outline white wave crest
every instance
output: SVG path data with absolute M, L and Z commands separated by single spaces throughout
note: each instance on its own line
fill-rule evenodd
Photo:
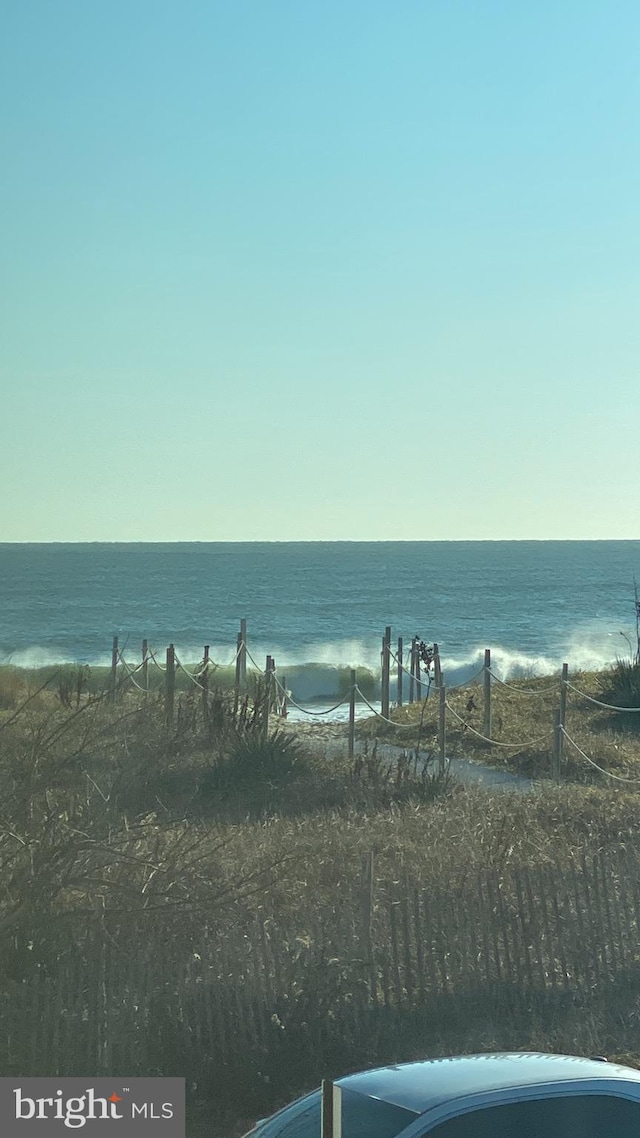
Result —
M 0 664 L 26 669 L 36 669 L 66 664 L 88 664 L 94 667 L 109 666 L 111 659 L 110 654 L 85 658 L 73 657 L 64 651 L 53 647 L 46 647 L 35 645 L 28 648 L 5 652 L 0 659 Z
M 279 677 L 286 677 L 288 687 L 298 701 L 335 700 L 344 694 L 348 686 L 350 669 L 356 669 L 359 684 L 366 686 L 368 699 L 380 698 L 380 637 L 309 641 L 295 649 L 258 640 L 249 642 L 249 668 L 263 670 L 267 653 L 275 659 Z M 499 644 L 490 645 L 492 669 L 501 680 L 524 679 L 558 674 L 564 661 L 568 663 L 570 671 L 602 671 L 621 657 L 629 657 L 630 645 L 635 645 L 635 628 L 627 627 L 620 631 L 596 620 L 577 627 L 568 638 L 542 651 L 529 651 Z M 36 644 L 28 647 L 0 653 L 0 663 L 30 669 L 66 664 L 87 664 L 93 667 L 109 667 L 111 652 L 75 657 L 65 650 Z M 460 651 L 447 651 L 446 639 L 441 637 L 441 662 L 446 685 L 452 687 L 478 679 L 483 666 L 485 643 Z M 224 667 L 232 667 L 236 657 L 236 643 L 222 642 L 210 644 L 210 660 Z M 177 658 L 186 666 L 192 666 L 203 658 L 203 644 L 176 643 Z M 140 646 L 122 637 L 121 648 L 125 659 L 134 667 L 140 660 Z M 159 664 L 164 665 L 167 644 L 150 641 L 149 647 L 155 652 Z M 410 638 L 405 638 L 404 667 L 408 671 Z M 397 668 L 393 663 L 391 698 L 395 695 Z M 404 674 L 405 699 L 408 691 L 408 676 Z

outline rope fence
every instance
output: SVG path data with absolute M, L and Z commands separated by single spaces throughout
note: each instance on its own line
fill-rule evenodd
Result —
M 640 779 L 631 779 L 618 775 L 606 770 L 589 757 L 585 753 L 566 731 L 564 727 L 562 729 L 562 735 L 587 763 L 604 775 L 617 781 L 630 784 L 640 784 Z
M 558 684 L 556 683 L 551 686 L 540 689 L 530 689 L 522 688 L 516 685 L 503 680 L 490 670 L 491 677 L 500 685 L 521 694 L 541 697 L 545 695 L 558 690 Z
M 377 711 L 362 692 L 360 688 L 356 684 L 355 693 L 359 695 L 362 701 L 372 712 L 375 716 L 391 726 L 395 728 L 406 728 L 407 724 L 394 721 Z
M 535 739 L 517 743 L 508 743 L 494 740 L 483 735 L 475 729 L 455 711 L 447 701 L 445 701 L 447 709 L 454 717 L 460 723 L 477 737 L 493 746 L 511 749 L 521 749 L 538 745 L 551 737 L 551 729 L 543 735 Z
M 148 651 L 148 659 L 152 661 L 157 668 L 163 673 L 166 672 L 166 667 L 163 667 L 160 663 L 155 652 L 151 648 Z
M 121 652 L 119 650 L 118 654 L 118 658 L 120 662 L 125 668 L 130 676 L 132 676 L 144 667 L 143 663 L 139 664 L 135 667 L 132 668 L 130 664 L 126 660 Z
M 582 698 L 604 709 L 611 710 L 620 713 L 640 713 L 640 707 L 629 707 L 609 704 L 598 700 L 583 692 L 567 680 L 567 686 Z
M 257 670 L 258 672 L 262 672 L 262 665 L 258 664 L 249 650 L 245 645 L 246 654 L 249 659 Z
M 175 661 L 178 667 L 192 682 L 196 687 L 202 691 L 206 690 L 203 684 L 199 682 L 195 675 L 188 671 L 188 670 L 181 662 L 175 653 Z
M 409 704 L 419 701 L 424 708 L 433 688 L 438 700 L 437 721 L 440 769 L 444 770 L 447 759 L 446 720 L 448 716 L 466 732 L 491 748 L 519 752 L 547 746 L 551 752 L 552 774 L 559 782 L 565 770 L 564 753 L 565 744 L 601 775 L 621 783 L 640 786 L 640 780 L 613 773 L 589 756 L 566 730 L 568 696 L 572 694 L 597 708 L 623 715 L 640 712 L 640 707 L 615 705 L 590 695 L 569 680 L 567 663 L 563 664 L 561 675 L 548 686 L 533 688 L 521 687 L 500 678 L 491 667 L 491 649 L 484 649 L 484 665 L 464 681 L 449 685 L 445 682 L 437 644 L 427 645 L 416 637 L 411 640 L 409 669 L 403 661 L 403 640 L 399 637 L 397 654 L 391 647 L 391 628 L 387 626 L 382 642 L 380 709 L 364 692 L 354 669 L 346 692 L 329 707 L 306 706 L 296 699 L 286 683 L 286 677 L 277 675 L 275 658 L 268 655 L 263 668 L 248 647 L 246 621 L 242 620 L 237 638 L 236 649 L 228 665 L 210 660 L 208 645 L 204 650 L 204 656 L 192 670 L 183 663 L 172 644 L 166 649 L 166 663 L 162 664 L 158 654 L 144 639 L 141 662 L 135 665 L 128 663 L 114 636 L 110 680 L 105 695 L 113 701 L 128 683 L 144 694 L 149 693 L 148 666 L 154 666 L 163 676 L 166 721 L 169 725 L 173 720 L 176 673 L 181 671 L 202 695 L 205 706 L 209 698 L 209 677 L 221 668 L 236 668 L 233 689 L 237 695 L 250 692 L 266 737 L 271 714 L 286 720 L 290 706 L 311 720 L 325 719 L 348 705 L 348 723 L 349 757 L 354 755 L 356 706 L 359 701 L 377 721 L 396 731 L 417 728 L 417 721 L 393 718 L 392 712 L 403 707 L 403 676 L 409 676 Z M 545 697 L 556 694 L 559 700 L 552 724 L 540 735 L 518 742 L 495 738 L 492 728 L 492 683 L 522 696 Z M 452 692 L 473 686 L 474 690 L 467 706 L 466 719 L 447 697 Z M 482 731 L 469 721 L 469 713 L 483 711 Z M 255 669 L 255 680 L 262 682 L 253 690 L 248 683 L 247 662 Z M 392 664 L 396 667 L 397 701 L 391 702 Z M 479 678 L 481 682 L 482 708 L 477 707 L 475 700 Z M 118 678 L 118 668 L 124 669 L 125 676 Z
M 294 700 L 291 694 L 279 681 L 274 671 L 272 674 L 277 687 L 286 698 L 287 702 L 291 704 L 304 713 L 313 716 L 324 716 L 332 713 L 349 701 L 350 697 L 349 691 L 339 702 L 329 709 L 323 709 L 322 711 L 309 709 L 303 707 Z
M 121 653 L 118 653 L 119 661 L 124 667 L 127 673 L 127 677 L 137 689 L 144 693 L 148 690 L 140 684 L 138 682 L 135 678 L 135 674 L 143 667 L 143 664 L 138 665 L 136 668 L 132 669 Z

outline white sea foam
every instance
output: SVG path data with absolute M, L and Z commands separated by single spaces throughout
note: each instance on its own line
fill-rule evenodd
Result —
M 320 641 L 310 642 L 297 650 L 279 646 L 257 645 L 258 654 L 255 659 L 262 660 L 267 652 L 275 658 L 279 668 L 303 666 L 310 664 L 326 665 L 333 668 L 358 668 L 375 669 L 380 667 L 380 645 L 360 639 L 345 639 L 336 641 Z M 255 657 L 256 651 L 250 646 Z
M 84 659 L 73 658 L 62 650 L 35 645 L 28 648 L 3 653 L 0 663 L 26 669 L 34 669 L 54 666 L 64 664 L 88 664 L 95 667 L 110 665 L 110 655 L 105 654 Z
M 604 669 L 617 659 L 629 656 L 629 642 L 635 646 L 635 628 L 625 627 L 621 632 L 596 620 L 581 625 L 563 642 L 541 652 L 519 650 L 499 644 L 490 645 L 480 644 L 461 652 L 449 652 L 444 637 L 441 644 L 441 661 L 446 683 L 451 686 L 467 683 L 481 672 L 486 645 L 491 647 L 492 669 L 499 678 L 506 680 L 557 674 L 566 660 L 571 671 Z M 358 680 L 372 700 L 380 697 L 380 638 L 373 636 L 369 639 L 315 640 L 293 650 L 282 645 L 249 640 L 249 651 L 256 665 L 249 660 L 249 669 L 263 669 L 267 653 L 276 659 L 278 676 L 286 678 L 288 687 L 299 702 L 319 700 L 332 701 L 347 690 L 350 669 L 356 669 Z M 108 667 L 111 660 L 110 651 L 73 659 L 68 653 L 54 647 L 37 645 L 4 653 L 0 662 L 24 668 L 38 668 L 67 663 L 81 663 L 96 667 Z M 210 643 L 210 657 L 213 662 L 226 667 L 232 666 L 236 652 L 236 642 Z M 182 664 L 191 665 L 203 658 L 203 645 L 184 642 L 175 646 Z M 128 662 L 134 666 L 140 659 L 140 645 L 122 637 L 121 648 Z M 160 664 L 164 665 L 166 644 L 150 642 Z M 405 638 L 404 665 L 408 670 L 410 638 Z M 392 699 L 397 679 L 395 663 L 392 668 Z M 408 676 L 405 675 L 405 696 L 408 689 Z
M 570 671 L 597 671 L 605 669 L 621 657 L 628 655 L 628 643 L 622 636 L 596 628 L 578 630 L 559 650 L 549 653 L 527 653 L 500 646 L 491 646 L 491 668 L 499 678 L 505 680 L 540 677 L 559 673 L 563 663 L 567 662 Z M 484 660 L 484 645 L 463 656 L 449 656 L 444 652 L 441 658 L 443 671 L 450 685 L 466 682 L 482 668 Z

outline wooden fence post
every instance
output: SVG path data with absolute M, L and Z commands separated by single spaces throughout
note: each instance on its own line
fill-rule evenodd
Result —
M 483 695 L 484 707 L 483 730 L 484 735 L 490 739 L 492 730 L 491 711 L 491 651 L 488 647 L 484 652 L 483 681 Z
M 399 637 L 397 641 L 397 706 L 399 707 L 403 706 L 403 638 Z
M 350 673 L 349 713 L 348 751 L 348 758 L 352 760 L 354 756 L 355 734 L 355 712 L 356 690 L 356 671 L 351 668 Z
M 415 700 L 415 663 L 416 647 L 417 641 L 415 637 L 411 640 L 410 659 L 410 664 L 409 673 L 410 677 L 409 688 L 409 703 L 412 704 Z
M 280 702 L 280 716 L 285 719 L 288 717 L 288 701 L 286 681 L 286 676 L 283 674 L 282 681 L 282 690 Z
M 439 709 L 438 730 L 439 752 L 439 770 L 441 774 L 445 772 L 446 758 L 446 688 L 442 683 L 439 689 Z
M 170 644 L 166 651 L 165 695 L 165 721 L 168 726 L 172 725 L 174 716 L 175 682 L 175 649 L 173 644 Z
M 321 1138 L 342 1138 L 342 1093 L 341 1088 L 328 1079 L 323 1079 L 321 1085 Z
M 242 640 L 241 633 L 238 632 L 236 639 L 235 679 L 235 687 L 236 699 L 241 689 L 241 650 Z
M 420 653 L 418 643 L 416 640 L 415 653 L 415 661 L 414 665 L 415 677 L 416 699 L 419 703 L 422 698 L 421 667 Z
M 148 639 L 143 639 L 142 644 L 142 685 L 147 692 L 148 690 L 148 657 L 149 659 L 148 643 Z
M 386 626 L 384 636 L 382 642 L 382 681 L 381 708 L 382 714 L 385 718 L 389 718 L 390 708 L 390 658 L 391 626 Z
M 442 684 L 442 673 L 439 652 L 439 648 L 438 644 L 434 642 L 433 649 L 434 653 L 433 657 L 434 673 L 434 679 L 436 687 L 439 688 Z
M 119 656 L 118 645 L 118 637 L 114 635 L 112 643 L 111 665 L 109 683 L 109 697 L 111 701 L 114 701 L 116 696 L 117 680 L 118 654 Z

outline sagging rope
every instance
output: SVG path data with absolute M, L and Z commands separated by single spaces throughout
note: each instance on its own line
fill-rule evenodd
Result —
M 211 671 L 215 672 L 222 667 L 232 667 L 236 662 L 242 650 L 243 644 L 238 646 L 233 658 L 228 665 L 222 665 L 210 659 L 202 660 L 198 666 L 198 675 Z M 148 648 L 146 662 L 151 661 L 162 672 L 166 672 L 166 667 L 161 665 L 155 652 L 152 648 Z M 174 656 L 177 666 L 195 682 L 198 687 L 203 688 L 194 675 L 182 664 L 174 650 Z M 138 665 L 134 671 L 137 671 L 144 666 L 144 662 Z M 122 663 L 128 666 L 120 654 L 119 655 Z
M 241 641 L 238 646 L 234 655 L 234 656 L 230 662 L 226 667 L 231 667 L 235 664 L 243 649 L 247 647 L 245 641 Z M 216 668 L 221 665 L 215 665 Z
M 155 652 L 152 649 L 148 648 L 148 659 L 150 659 L 161 672 L 166 672 L 166 667 L 163 667 L 159 662 Z
M 330 714 L 346 703 L 350 697 L 350 692 L 345 696 L 333 707 L 329 709 L 321 711 L 307 709 L 298 704 L 291 696 L 287 690 L 283 686 L 278 679 L 275 672 L 271 673 L 278 689 L 279 688 L 287 702 L 306 714 L 314 716 L 322 716 Z
M 572 738 L 568 734 L 562 725 L 560 728 L 563 736 L 589 764 L 601 773 L 617 781 L 632 784 L 640 784 L 640 779 L 631 779 L 616 775 L 608 771 L 601 767 L 591 759 L 584 752 Z
M 127 678 L 130 679 L 136 688 L 145 694 L 148 694 L 149 689 L 144 687 L 140 684 L 136 680 L 131 672 L 129 670 Z M 122 662 L 125 663 L 125 667 L 128 667 L 124 661 Z
M 124 666 L 128 671 L 131 676 L 144 667 L 144 662 L 140 663 L 134 668 L 126 661 L 122 653 L 123 652 L 118 651 L 118 659 Z
M 400 663 L 395 655 L 390 652 L 390 658 L 394 660 L 397 666 L 405 675 L 409 677 L 409 680 L 419 687 L 427 687 L 432 686 L 432 678 L 428 672 L 423 675 L 417 676 L 409 671 L 404 665 Z
M 640 713 L 640 707 L 624 707 L 617 705 L 612 705 L 598 700 L 581 691 L 574 685 L 566 680 L 568 688 L 570 688 L 580 696 L 590 702 L 602 708 L 624 713 L 628 712 L 633 713 Z
M 313 716 L 322 716 L 330 714 L 336 710 L 346 702 L 349 698 L 348 694 L 337 704 L 332 708 L 322 711 L 317 711 L 304 708 L 295 701 L 282 686 L 277 678 L 275 671 L 270 673 L 273 677 L 276 684 L 287 698 L 287 702 L 305 714 Z M 260 674 L 264 674 L 263 670 L 253 657 L 245 644 L 247 655 Z
M 264 669 L 255 660 L 249 650 L 245 643 L 244 645 L 245 650 L 248 657 L 258 671 L 258 672 L 263 673 Z
M 194 675 L 187 670 L 187 669 L 181 662 L 174 650 L 174 658 L 178 668 L 182 670 L 192 681 L 200 690 L 205 690 L 204 685 L 199 682 Z
M 485 736 L 472 727 L 452 708 L 448 701 L 445 700 L 446 707 L 461 724 L 479 738 L 493 746 L 511 749 L 522 749 L 526 747 L 533 746 L 545 740 L 549 739 L 550 732 L 546 732 L 544 735 L 529 741 L 518 743 L 506 743 L 496 741 Z
M 127 676 L 132 682 L 137 689 L 146 694 L 149 689 L 144 687 L 135 680 L 135 672 L 139 671 L 144 665 L 140 664 L 134 669 L 131 668 L 127 661 L 123 657 L 122 653 L 118 652 L 118 657 L 121 664 L 123 665 L 127 672 Z
M 229 668 L 233 667 L 245 646 L 244 642 L 241 642 L 238 646 L 234 655 L 230 662 L 227 664 L 223 664 L 213 661 L 211 658 L 203 659 L 198 666 L 199 668 L 198 674 L 200 675 L 210 670 L 214 672 L 222 668 Z
M 454 685 L 446 684 L 446 690 L 448 691 L 466 687 L 468 686 L 484 672 L 484 668 L 483 666 L 468 679 L 458 684 Z M 437 687 L 436 690 L 440 690 Z
M 389 654 L 396 664 L 396 666 L 416 684 L 421 686 L 425 686 L 431 683 L 431 679 L 429 673 L 425 673 L 424 675 L 417 676 L 413 674 L 402 664 L 398 660 L 394 653 L 390 651 Z
M 355 688 L 356 693 L 359 694 L 362 700 L 375 716 L 381 719 L 386 723 L 396 728 L 402 728 L 416 726 L 413 724 L 399 723 L 390 719 L 383 715 L 374 708 L 363 693 L 357 684 Z
M 524 689 L 501 679 L 491 670 L 489 673 L 500 685 L 525 695 L 537 696 L 541 696 L 548 693 L 557 691 L 559 681 L 555 684 L 546 688 L 540 689 Z

